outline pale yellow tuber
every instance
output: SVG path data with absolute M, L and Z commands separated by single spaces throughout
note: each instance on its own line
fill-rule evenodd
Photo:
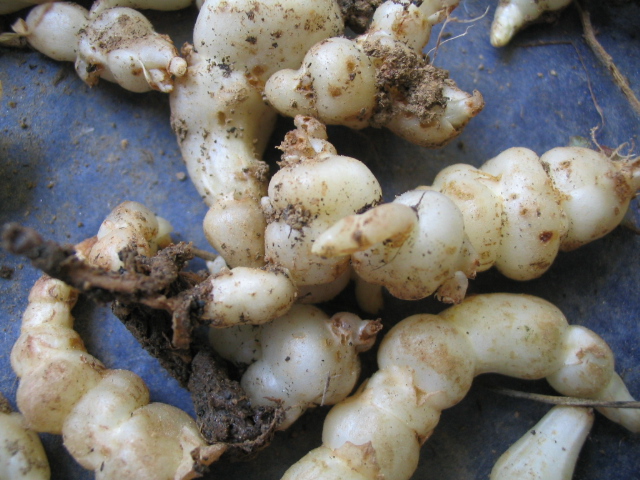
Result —
M 469 165 L 452 165 L 438 174 L 432 187 L 419 187 L 400 196 L 391 204 L 377 207 L 359 216 L 346 218 L 338 222 L 317 239 L 312 252 L 324 256 L 343 255 L 352 251 L 352 264 L 357 273 L 367 281 L 385 286 L 395 296 L 405 299 L 420 299 L 435 292 L 446 301 L 457 302 L 464 297 L 468 278 L 493 266 L 513 280 L 527 280 L 539 277 L 549 268 L 560 250 L 571 250 L 603 236 L 615 228 L 622 220 L 631 200 L 640 186 L 640 161 L 636 159 L 613 160 L 602 154 L 586 148 L 566 147 L 549 150 L 541 158 L 527 148 L 513 148 L 505 151 L 478 169 Z M 375 220 L 379 216 L 389 217 L 394 220 Z
M 54 2 L 37 6 L 31 10 L 25 20 L 19 20 L 13 27 L 15 32 L 26 39 L 31 46 L 42 53 L 57 60 L 74 62 L 78 75 L 92 87 L 101 78 L 114 82 L 131 91 L 142 92 L 152 89 L 168 92 L 172 90 L 174 77 L 184 75 L 187 67 L 185 60 L 181 58 L 171 40 L 165 35 L 158 34 L 143 14 L 129 7 L 118 7 L 88 11 L 79 5 L 67 2 Z
M 193 44 L 185 49 L 188 71 L 177 83 L 171 97 L 172 124 L 191 178 L 199 193 L 211 208 L 204 225 L 208 240 L 232 267 L 239 266 L 255 267 L 263 264 L 265 220 L 260 213 L 259 199 L 267 192 L 267 165 L 259 159 L 264 150 L 275 120 L 275 111 L 263 102 L 262 93 L 267 78 L 277 70 L 299 64 L 307 50 L 315 43 L 342 32 L 343 24 L 337 3 L 331 0 L 304 2 L 289 0 L 270 0 L 261 2 L 208 0 L 203 5 L 194 29 Z
M 499 458 L 492 470 L 490 480 L 510 480 L 516 478 L 532 480 L 571 480 L 579 453 L 593 425 L 594 417 L 592 409 L 583 407 L 555 406 L 533 427 L 528 431 Z
M 299 70 L 282 70 L 271 76 L 265 87 L 266 98 L 279 112 L 291 116 L 299 114 L 314 116 L 326 124 L 339 124 L 359 129 L 368 126 L 385 126 L 401 137 L 419 145 L 431 147 L 442 146 L 460 133 L 464 126 L 485 106 L 480 93 L 467 94 L 459 89 L 446 72 L 429 65 L 421 52 L 428 42 L 432 25 L 440 20 L 457 5 L 457 1 L 428 0 L 420 3 L 405 1 L 387 1 L 377 8 L 367 32 L 353 40 L 340 37 L 328 39 L 314 46 L 306 55 Z
M 361 162 L 350 157 L 338 155 L 332 144 L 327 141 L 326 128 L 314 118 L 298 116 L 295 120 L 297 129 L 288 134 L 282 146 L 283 154 L 281 168 L 272 178 L 269 185 L 268 196 L 262 199 L 262 204 L 268 220 L 265 236 L 265 254 L 269 261 L 288 269 L 297 287 L 328 284 L 335 281 L 345 283 L 349 277 L 349 255 L 332 258 L 322 258 L 311 251 L 317 237 L 331 225 L 342 218 L 367 209 L 379 203 L 382 198 L 381 187 L 371 171 Z
M 381 326 L 379 322 L 363 320 L 352 314 L 342 312 L 329 317 L 317 308 L 309 305 L 295 305 L 287 314 L 266 325 L 253 328 L 246 326 L 221 330 L 212 330 L 209 337 L 215 349 L 225 358 L 234 362 L 251 364 L 242 377 L 241 385 L 254 406 L 280 404 L 285 408 L 285 418 L 278 428 L 286 429 L 311 405 L 332 405 L 342 400 L 353 390 L 360 373 L 359 353 L 371 347 Z
M 441 411 L 454 405 L 464 398 L 476 375 L 493 372 L 526 379 L 546 378 L 552 386 L 562 394 L 607 401 L 627 401 L 632 399 L 621 379 L 614 371 L 613 354 L 604 341 L 594 333 L 582 326 L 570 326 L 557 308 L 542 299 L 524 295 L 495 294 L 471 297 L 438 315 L 414 315 L 397 324 L 384 338 L 378 353 L 379 371 L 368 380 L 355 395 L 334 406 L 325 420 L 322 446 L 312 451 L 285 473 L 284 480 L 357 480 L 371 479 L 404 480 L 410 478 L 418 463 L 420 448 L 437 425 Z M 640 432 L 640 411 L 628 409 L 599 408 L 601 413 L 632 431 Z
M 83 467 L 95 470 L 97 479 L 183 479 L 194 478 L 200 465 L 214 462 L 225 449 L 223 445 L 208 446 L 200 434 L 194 421 L 187 414 L 169 405 L 149 402 L 149 393 L 142 380 L 131 372 L 107 369 L 99 360 L 87 353 L 80 337 L 73 329 L 73 318 L 70 312 L 77 299 L 77 292 L 58 280 L 43 276 L 36 282 L 29 296 L 29 305 L 23 317 L 22 332 L 11 353 L 12 367 L 20 379 L 16 401 L 28 427 L 37 431 L 62 434 L 65 445 L 71 454 Z M 86 251 L 86 246 L 79 246 L 79 251 Z
M 257 269 L 245 267 L 237 267 L 230 270 L 225 268 L 204 281 L 210 284 L 210 292 L 203 300 L 201 320 L 216 327 L 224 327 L 241 324 L 259 324 L 267 322 L 286 313 L 296 299 L 297 293 L 287 271 L 276 267 Z M 119 254 L 125 249 L 134 247 L 137 253 L 148 257 L 154 255 L 159 247 L 166 246 L 170 241 L 171 226 L 166 220 L 156 216 L 146 207 L 140 203 L 128 201 L 117 206 L 106 218 L 98 232 L 97 241 L 88 254 L 88 259 L 92 264 L 115 272 L 124 266 Z
M 11 411 L 10 405 L 4 396 L 0 393 L 0 478 L 10 480 L 49 480 L 51 474 L 48 460 L 39 437 L 35 432 L 25 427 L 24 417 L 20 413 Z

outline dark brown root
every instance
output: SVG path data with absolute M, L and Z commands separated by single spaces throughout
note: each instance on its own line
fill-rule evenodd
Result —
M 74 248 L 44 240 L 35 230 L 9 223 L 2 229 L 2 246 L 9 252 L 29 258 L 35 266 L 48 275 L 64 282 L 100 303 L 113 302 L 113 311 L 144 348 L 184 387 L 190 391 L 197 416 L 197 424 L 208 443 L 224 443 L 228 445 L 227 453 L 237 457 L 253 454 L 268 445 L 285 414 L 280 406 L 254 408 L 238 382 L 229 378 L 225 362 L 216 357 L 209 348 L 192 342 L 192 330 L 195 325 L 211 323 L 201 320 L 205 298 L 210 296 L 211 284 L 208 276 L 182 271 L 192 257 L 191 245 L 182 243 L 169 246 L 150 258 L 138 255 L 131 249 L 119 253 L 124 266 L 121 272 L 112 272 L 91 266 L 76 257 Z

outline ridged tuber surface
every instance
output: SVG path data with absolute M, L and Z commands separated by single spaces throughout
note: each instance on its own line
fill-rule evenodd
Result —
M 385 126 L 404 139 L 422 146 L 440 147 L 458 135 L 471 118 L 482 110 L 484 103 L 479 92 L 468 94 L 459 89 L 446 72 L 429 64 L 421 52 L 428 42 L 432 25 L 442 20 L 459 2 L 452 0 L 428 0 L 423 2 L 387 1 L 377 8 L 367 32 L 353 40 L 341 37 L 330 38 L 313 46 L 305 56 L 298 70 L 282 70 L 272 75 L 265 87 L 266 98 L 280 113 L 291 116 L 300 115 L 314 116 L 326 124 L 339 124 L 359 129 L 369 126 Z
M 613 354 L 604 341 L 593 332 L 581 326 L 570 326 L 561 312 L 551 304 L 537 297 L 509 294 L 495 294 L 471 297 L 437 315 L 414 315 L 397 324 L 384 338 L 378 353 L 379 370 L 352 396 L 332 408 L 324 423 L 322 446 L 310 452 L 284 474 L 283 480 L 345 480 L 368 479 L 405 480 L 411 477 L 418 463 L 420 447 L 427 440 L 439 421 L 440 412 L 463 399 L 476 375 L 493 372 L 525 379 L 547 379 L 553 388 L 565 395 L 608 401 L 627 401 L 632 399 L 621 379 L 614 371 Z M 629 409 L 599 408 L 601 413 L 632 431 L 640 432 L 640 411 Z
M 117 83 L 124 88 L 136 92 L 143 92 L 152 89 L 168 92 L 172 90 L 174 78 L 185 74 L 187 67 L 185 60 L 181 58 L 169 37 L 155 32 L 152 25 L 143 14 L 129 7 L 116 7 L 88 11 L 79 5 L 68 2 L 53 2 L 34 7 L 24 21 L 19 19 L 13 27 L 15 32 L 26 39 L 33 48 L 56 60 L 74 62 L 78 75 L 90 86 L 96 85 L 100 78 Z
M 393 203 L 379 206 L 359 216 L 346 218 L 338 222 L 317 239 L 312 252 L 324 256 L 342 255 L 351 252 L 353 269 L 367 281 L 385 286 L 393 295 L 403 299 L 421 299 L 435 292 L 446 301 L 457 302 L 464 297 L 468 279 L 494 266 L 503 274 L 515 280 L 528 280 L 539 277 L 549 268 L 560 250 L 571 250 L 606 235 L 620 223 L 640 185 L 640 162 L 637 158 L 613 159 L 589 149 L 576 147 L 563 147 L 550 150 L 540 157 L 526 148 L 508 149 L 479 168 L 461 164 L 448 167 L 436 176 L 432 187 L 421 187 L 398 196 Z M 385 215 L 394 220 L 372 220 Z
M 262 94 L 264 85 L 270 75 L 278 70 L 299 64 L 307 50 L 314 44 L 342 32 L 343 25 L 338 4 L 331 0 L 301 2 L 293 0 L 237 1 L 207 0 L 201 10 L 193 33 L 193 45 L 183 49 L 189 66 L 186 75 L 179 79 L 171 96 L 171 119 L 189 174 L 199 193 L 211 208 L 204 226 L 208 240 L 231 267 L 240 266 L 256 267 L 263 265 L 265 221 L 260 212 L 260 198 L 266 193 L 268 167 L 260 159 L 273 128 L 276 112 L 263 101 Z

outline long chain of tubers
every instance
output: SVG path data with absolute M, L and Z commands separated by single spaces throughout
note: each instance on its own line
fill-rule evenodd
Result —
M 541 299 L 525 295 L 493 294 L 471 297 L 437 315 L 414 315 L 400 322 L 383 339 L 378 352 L 379 370 L 351 397 L 333 407 L 325 420 L 322 437 L 323 445 L 309 453 L 287 471 L 282 480 L 360 480 L 371 479 L 408 480 L 417 466 L 420 447 L 428 438 L 438 423 L 441 411 L 458 403 L 467 393 L 476 374 L 494 372 L 525 379 L 545 379 L 561 394 L 600 400 L 617 401 L 633 400 L 620 378 L 614 371 L 613 354 L 604 341 L 592 331 L 580 326 L 570 326 L 558 308 Z M 640 410 L 600 408 L 601 413 L 633 432 L 640 432 Z
M 362 214 L 342 219 L 320 236 L 311 250 L 318 255 L 329 257 L 352 254 L 352 267 L 366 281 L 384 286 L 397 298 L 416 300 L 436 292 L 443 300 L 454 303 L 463 299 L 469 278 L 494 266 L 505 275 L 516 280 L 528 280 L 539 277 L 549 268 L 560 250 L 571 250 L 606 235 L 620 223 L 640 186 L 640 159 L 613 160 L 601 153 L 578 147 L 562 147 L 550 150 L 540 157 L 526 148 L 508 149 L 479 168 L 468 165 L 453 165 L 438 173 L 432 187 L 420 187 L 400 195 L 393 203 L 379 206 Z

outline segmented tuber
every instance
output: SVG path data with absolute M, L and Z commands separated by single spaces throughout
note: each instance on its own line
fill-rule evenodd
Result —
M 539 277 L 550 267 L 559 250 L 571 250 L 603 236 L 615 228 L 622 220 L 631 200 L 640 186 L 640 159 L 613 160 L 593 150 L 575 147 L 564 147 L 550 150 L 540 157 L 528 149 L 512 147 L 478 168 L 467 165 L 452 165 L 438 174 L 432 187 L 420 187 L 399 196 L 393 203 L 377 207 L 365 213 L 339 221 L 316 240 L 312 252 L 329 257 L 352 253 L 352 264 L 357 273 L 368 282 L 384 285 L 395 297 L 414 300 L 436 293 L 445 301 L 458 302 L 464 297 L 468 278 L 493 266 L 511 279 L 527 280 Z
M 557 308 L 542 299 L 524 295 L 494 294 L 472 297 L 438 315 L 414 315 L 397 324 L 384 338 L 378 352 L 379 371 L 368 380 L 355 395 L 334 406 L 325 420 L 322 437 L 323 445 L 309 453 L 287 471 L 283 480 L 375 479 L 404 480 L 410 478 L 418 463 L 420 446 L 428 439 L 438 422 L 441 411 L 458 403 L 467 393 L 475 375 L 493 372 L 526 379 L 545 378 L 561 394 L 608 401 L 633 400 L 620 378 L 614 371 L 613 354 L 604 341 L 593 332 L 581 326 L 570 326 Z M 640 411 L 628 409 L 599 408 L 601 413 L 632 431 L 640 432 Z
M 429 64 L 421 52 L 428 42 L 432 25 L 440 21 L 459 3 L 454 0 L 428 0 L 423 2 L 387 1 L 377 8 L 367 32 L 353 40 L 340 37 L 330 38 L 312 47 L 302 61 L 302 66 L 296 71 L 290 69 L 277 72 L 268 81 L 265 87 L 265 94 L 269 102 L 281 113 L 291 116 L 302 114 L 312 116 L 327 124 L 339 124 L 359 129 L 368 126 L 385 126 L 401 137 L 419 145 L 431 147 L 442 146 L 460 133 L 469 120 L 482 110 L 484 104 L 481 94 L 476 91 L 471 95 L 460 90 L 452 80 L 448 79 L 448 73 Z
M 74 62 L 78 75 L 92 87 L 101 78 L 114 82 L 131 91 L 142 92 L 152 89 L 168 92 L 172 90 L 174 78 L 185 74 L 187 66 L 185 60 L 181 58 L 169 37 L 155 32 L 152 25 L 143 14 L 129 7 L 118 7 L 88 11 L 79 5 L 68 2 L 54 2 L 37 6 L 31 10 L 25 20 L 19 20 L 13 27 L 15 32 L 26 39 L 33 48 L 56 60 Z
M 0 393 L 0 478 L 10 480 L 49 480 L 51 474 L 48 460 L 39 437 L 35 432 L 25 427 L 24 417 L 20 413 L 12 411 L 9 403 L 4 396 Z

